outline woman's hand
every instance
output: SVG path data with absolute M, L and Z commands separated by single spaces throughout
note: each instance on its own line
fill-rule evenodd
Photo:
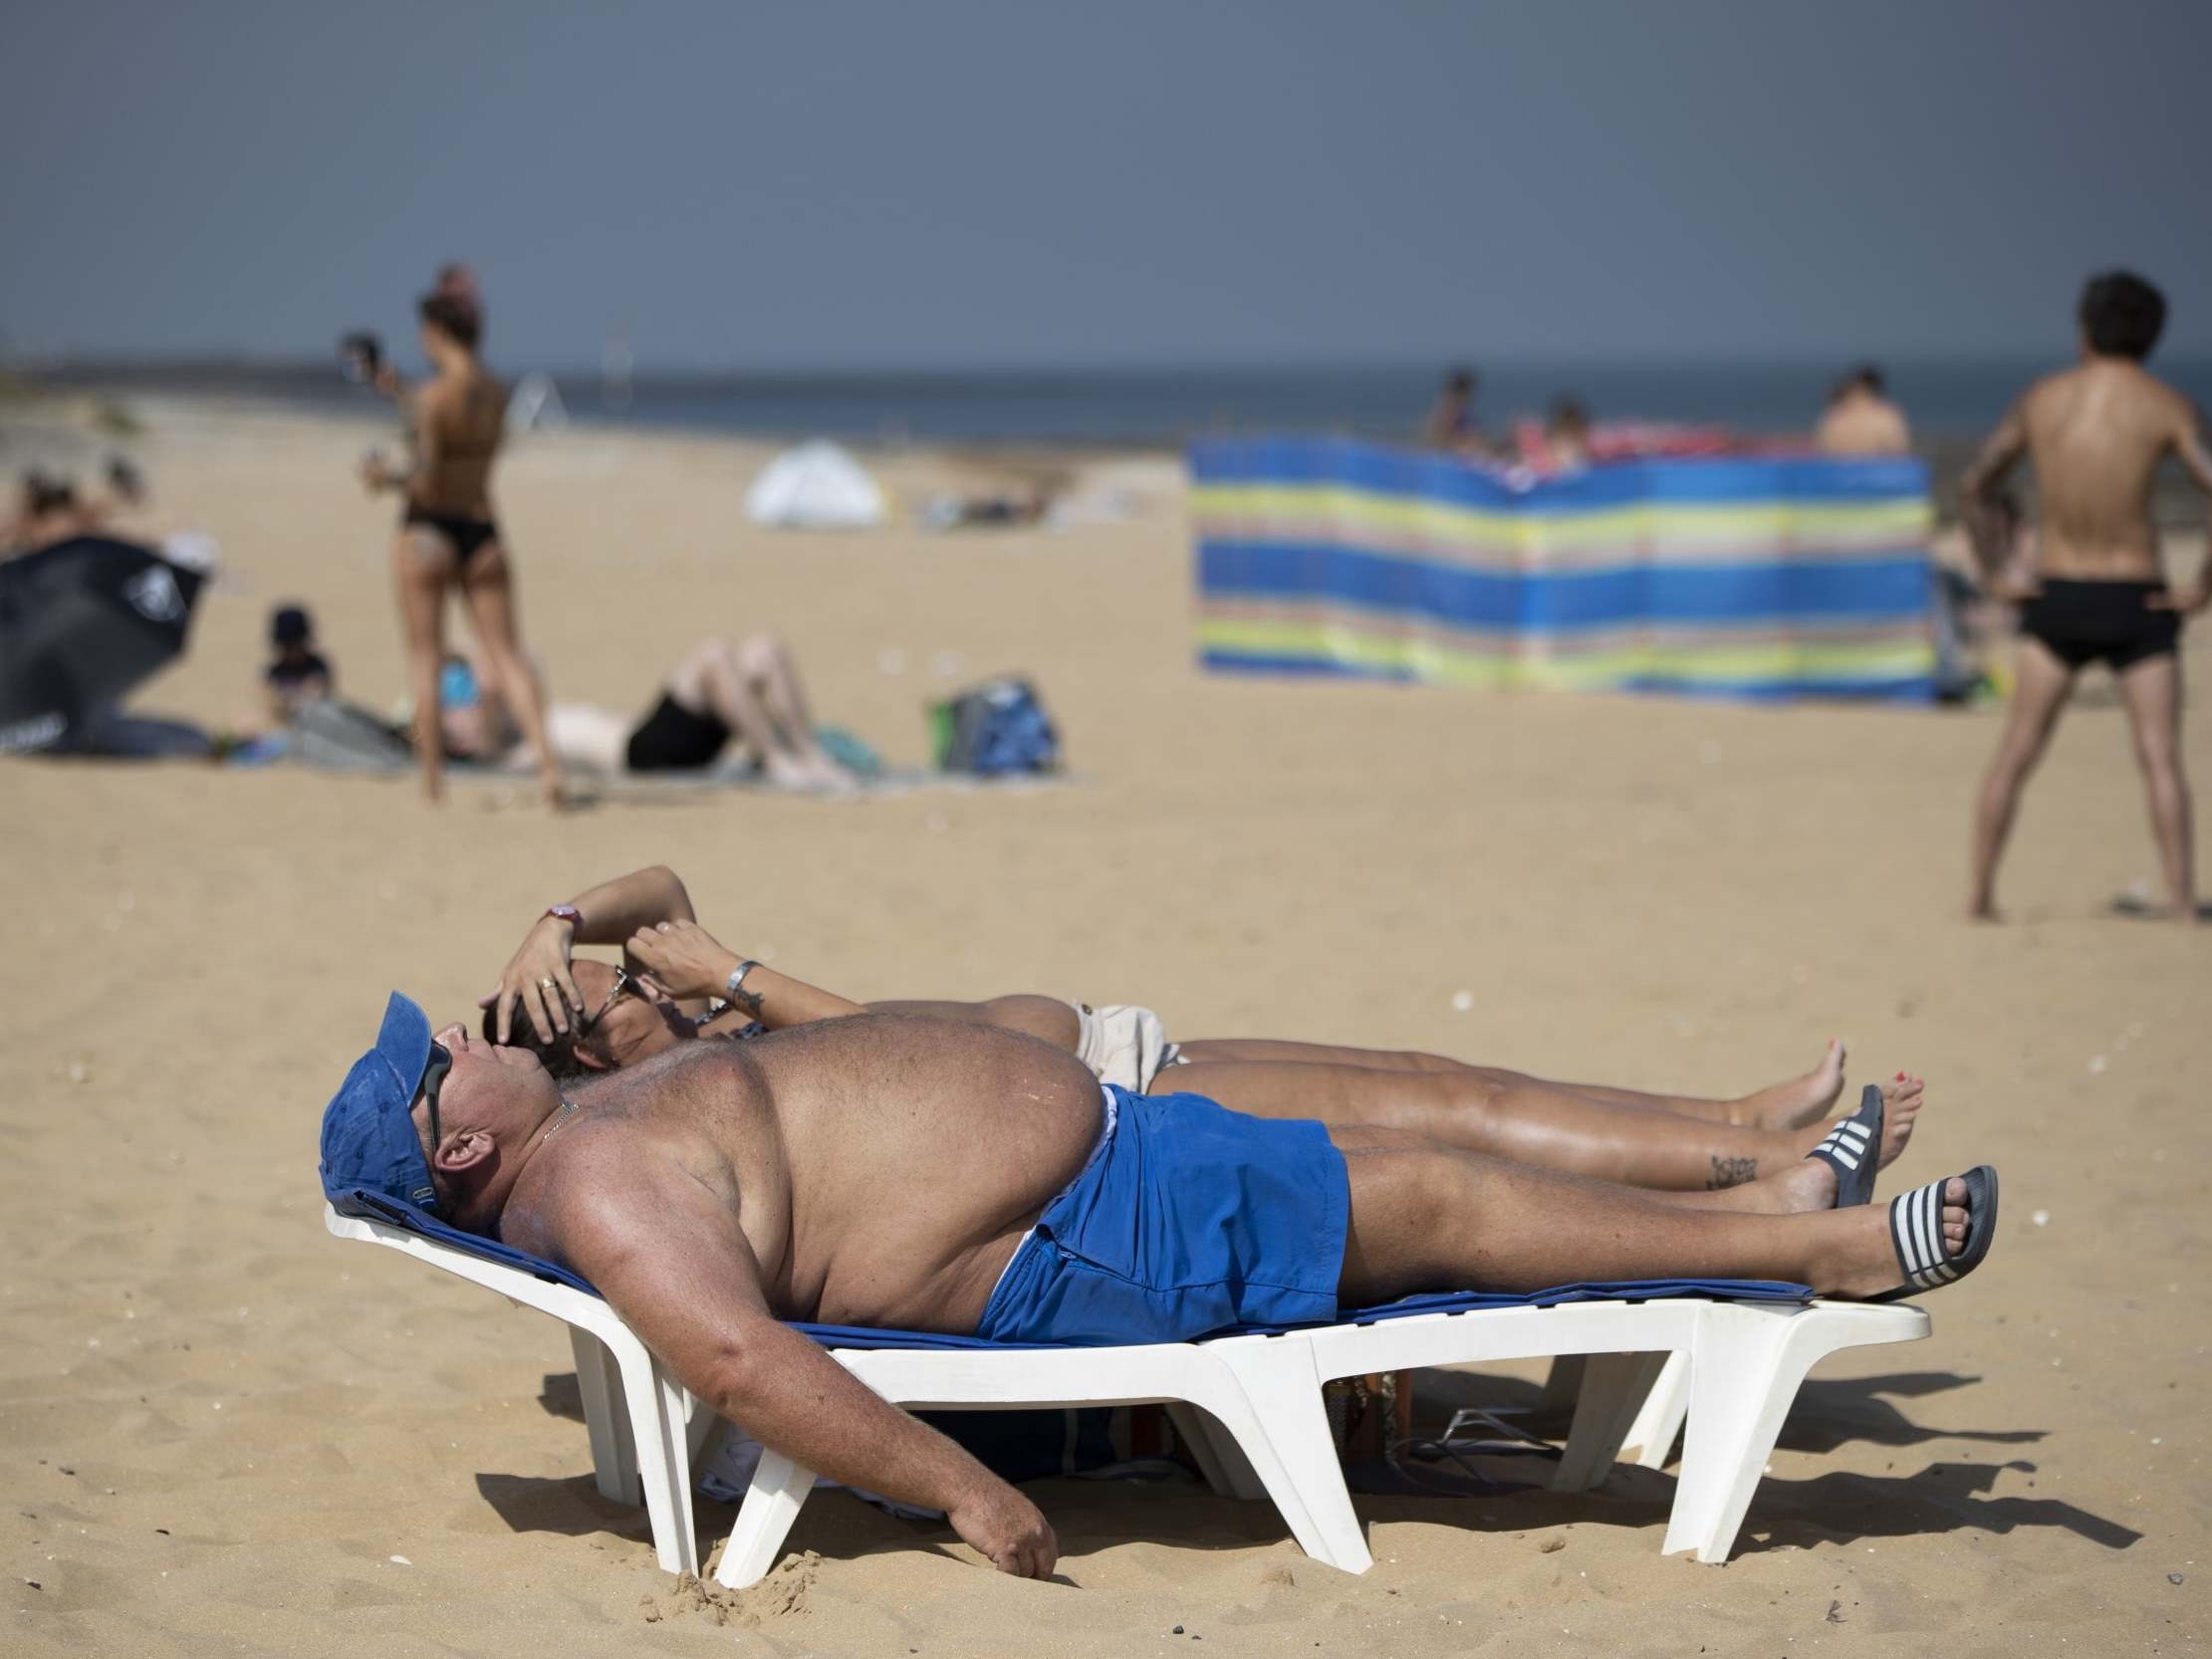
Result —
M 743 959 L 725 948 L 694 920 L 663 921 L 636 931 L 624 947 L 630 963 L 650 976 L 668 995 L 679 1000 L 722 996 L 729 975 Z
M 565 1035 L 571 1030 L 571 1011 L 581 1017 L 584 1005 L 575 987 L 570 966 L 574 927 L 560 917 L 544 916 L 533 926 L 502 972 L 498 989 L 480 1000 L 479 1007 L 496 1010 L 495 1041 L 503 1045 L 509 1041 L 514 1013 L 519 1005 L 542 1043 L 551 1043 L 557 1033 Z

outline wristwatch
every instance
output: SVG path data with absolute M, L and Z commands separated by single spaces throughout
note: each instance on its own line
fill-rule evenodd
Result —
M 549 906 L 544 912 L 545 916 L 566 921 L 571 925 L 572 929 L 581 930 L 582 918 L 580 911 L 573 904 L 560 903 Z
M 742 983 L 751 970 L 759 966 L 758 962 L 752 959 L 744 959 L 728 976 L 725 982 L 725 999 L 733 1004 L 737 1000 Z

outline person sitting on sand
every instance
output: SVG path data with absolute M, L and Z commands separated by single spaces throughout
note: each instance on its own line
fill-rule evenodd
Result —
M 263 710 L 273 728 L 288 725 L 305 705 L 333 697 L 336 677 L 327 659 L 316 649 L 312 619 L 304 606 L 287 605 L 276 608 L 271 617 L 271 644 L 276 654 L 263 673 Z
M 1817 1174 L 1796 1169 L 1835 1128 L 1824 1122 L 1843 1088 L 1843 1051 L 1834 1043 L 1813 1071 L 1734 1101 L 1701 1100 L 1555 1081 L 1433 1057 L 1271 1040 L 1197 1040 L 1169 1045 L 1157 1017 L 1140 1007 L 1091 1008 L 1031 994 L 980 1002 L 892 1001 L 863 1006 L 742 958 L 698 926 L 687 891 L 674 872 L 657 865 L 596 886 L 535 922 L 483 1004 L 485 1039 L 533 1047 L 557 1077 L 578 1076 L 636 1064 L 698 1037 L 744 1036 L 871 1011 L 1014 1029 L 1075 1054 L 1104 1081 L 1140 1093 L 1197 1092 L 1254 1115 L 1396 1127 L 1465 1149 L 1661 1190 L 1725 1189 L 1781 1170 L 1817 1184 Z M 1923 1098 L 1921 1079 L 1900 1073 L 1884 1088 L 1877 1164 L 1887 1166 L 1909 1142 Z M 578 944 L 625 944 L 626 968 L 571 956 Z
M 1894 455 L 1910 453 L 1910 427 L 1901 409 L 1887 397 L 1884 370 L 1868 362 L 1855 368 L 1836 385 L 1813 438 L 1816 450 L 1835 455 Z
M 2162 331 L 2167 307 L 2159 291 L 2132 273 L 2114 272 L 2090 280 L 2080 301 L 2081 362 L 2038 381 L 2015 403 L 1961 480 L 1962 508 L 1984 576 L 2005 595 L 2023 601 L 2011 717 L 1976 804 L 1969 914 L 1994 919 L 1996 871 L 2026 780 L 2041 758 L 2082 667 L 2101 661 L 2112 669 L 2127 711 L 2173 914 L 2186 925 L 2196 922 L 2191 802 L 2181 754 L 2180 621 L 2212 604 L 2212 545 L 2193 580 L 2176 588 L 2165 580 L 2151 500 L 2158 471 L 2169 455 L 2178 459 L 2198 488 L 2212 496 L 2212 445 L 2199 410 L 2142 366 Z M 2024 455 L 2033 462 L 2042 505 L 2034 573 L 2023 583 L 2016 573 L 2005 477 Z
M 328 1103 L 322 1129 L 322 1184 L 340 1204 L 366 1189 L 583 1276 L 700 1404 L 809 1470 L 947 1517 L 954 1531 L 1002 1571 L 1049 1576 L 1059 1546 L 1037 1506 L 947 1439 L 877 1395 L 787 1321 L 900 1328 L 1060 1346 L 1183 1341 L 1242 1324 L 1314 1322 L 1420 1291 L 1530 1292 L 1570 1282 L 1702 1277 L 1795 1280 L 1830 1298 L 1890 1300 L 1961 1278 L 1987 1257 L 1997 1220 L 1997 1172 L 1985 1165 L 1892 1202 L 1799 1213 L 1735 1213 L 1700 1202 L 1725 1195 L 1654 1195 L 1499 1162 L 1388 1130 L 1254 1119 L 1196 1095 L 1149 1097 L 1102 1084 L 1068 1053 L 1009 1030 L 880 1013 L 831 1020 L 743 1045 L 693 1044 L 657 1063 L 563 1090 L 528 1050 L 476 1042 L 457 1024 L 434 1035 L 419 1007 L 393 993 L 376 1037 Z
M 777 787 L 842 792 L 854 788 L 854 776 L 823 749 L 793 653 L 781 638 L 759 632 L 736 641 L 718 637 L 704 639 L 685 652 L 663 678 L 657 700 L 641 718 L 632 719 L 587 705 L 557 704 L 551 717 L 553 740 L 566 765 L 593 772 L 646 774 L 699 771 L 716 764 L 734 736 L 766 782 Z

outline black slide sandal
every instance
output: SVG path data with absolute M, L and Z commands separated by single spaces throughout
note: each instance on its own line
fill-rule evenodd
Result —
M 1894 1302 L 1955 1282 L 1978 1267 L 1994 1242 L 1999 1198 L 1998 1173 L 1992 1165 L 1982 1165 L 1957 1177 L 1944 1178 L 1893 1199 L 1888 1213 L 1892 1248 L 1908 1283 L 1865 1300 L 1876 1303 Z M 1951 1178 L 1963 1179 L 1968 1191 L 1969 1228 L 1963 1245 L 1956 1255 L 1947 1254 L 1941 1228 L 1944 1189 Z
M 1855 1207 L 1870 1202 L 1874 1190 L 1886 1109 L 1879 1086 L 1866 1084 L 1857 1111 L 1842 1121 L 1806 1156 L 1829 1163 L 1839 1176 L 1836 1208 Z

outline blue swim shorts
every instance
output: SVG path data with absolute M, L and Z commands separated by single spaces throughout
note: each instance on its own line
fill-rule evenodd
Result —
M 1111 1087 L 1106 1137 L 1078 1177 L 1052 1201 L 1010 1260 L 974 1333 L 989 1340 L 1076 1345 L 1116 1345 L 1187 1340 L 1241 1325 L 1327 1322 L 1335 1318 L 1350 1211 L 1346 1164 L 1320 1122 L 1253 1118 L 1194 1094 L 1146 1096 Z

